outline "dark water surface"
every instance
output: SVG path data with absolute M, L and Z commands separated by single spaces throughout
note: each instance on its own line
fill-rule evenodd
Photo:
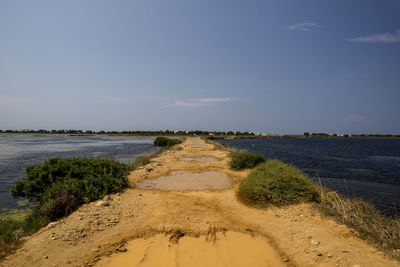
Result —
M 25 168 L 29 166 L 42 163 L 49 158 L 58 157 L 66 158 L 69 157 L 84 157 L 93 158 L 97 157 L 106 158 L 114 158 L 120 162 L 129 163 L 134 161 L 137 156 L 144 154 L 153 153 L 158 149 L 153 146 L 154 138 L 142 138 L 122 136 L 105 136 L 101 135 L 87 136 L 47 135 L 21 134 L 0 134 L 0 213 L 3 209 L 18 208 L 17 201 L 13 199 L 10 193 L 10 188 L 14 185 L 17 180 L 22 179 L 25 175 Z
M 322 184 L 326 185 L 346 196 L 360 198 L 370 202 L 386 213 L 400 215 L 400 139 L 366 138 L 295 138 L 291 139 L 254 139 L 232 140 L 221 140 L 220 142 L 239 149 L 246 149 L 264 154 L 268 158 L 275 158 L 298 167 L 311 177 L 320 180 Z

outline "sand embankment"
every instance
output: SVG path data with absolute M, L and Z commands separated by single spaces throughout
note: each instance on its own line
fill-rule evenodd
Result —
M 124 261 L 131 266 L 213 266 L 384 266 L 400 266 L 398 262 L 389 259 L 381 252 L 365 243 L 346 227 L 324 217 L 310 204 L 304 204 L 283 208 L 256 209 L 245 206 L 236 200 L 235 191 L 239 182 L 246 177 L 249 171 L 232 171 L 227 166 L 227 151 L 220 150 L 198 138 L 188 138 L 184 143 L 152 160 L 151 163 L 131 173 L 130 180 L 132 184 L 142 181 L 163 176 L 167 177 L 174 172 L 186 172 L 205 175 L 216 172 L 225 173 L 229 178 L 233 187 L 221 190 L 203 188 L 210 182 L 210 188 L 214 185 L 212 180 L 204 179 L 201 190 L 167 190 L 151 189 L 151 182 L 148 189 L 129 189 L 122 193 L 110 196 L 105 200 L 85 205 L 69 216 L 31 236 L 18 251 L 1 262 L 0 266 L 120 266 Z M 186 160 L 198 157 L 214 157 L 217 161 L 195 160 Z M 196 176 L 191 175 L 186 182 Z M 174 182 L 180 184 L 174 176 Z M 257 248 L 262 248 L 262 255 Z

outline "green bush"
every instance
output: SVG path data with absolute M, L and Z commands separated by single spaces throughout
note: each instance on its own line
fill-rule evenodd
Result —
M 261 154 L 257 153 L 253 153 L 249 151 L 245 150 L 242 150 L 238 151 L 233 151 L 230 155 L 229 165 L 231 169 L 240 170 L 247 169 L 256 167 L 259 164 L 266 161 L 266 158 Z
M 182 142 L 182 141 L 178 139 L 172 139 L 164 137 L 157 137 L 154 141 L 154 146 L 167 147 L 171 147 L 177 144 L 183 143 Z
M 52 220 L 62 217 L 71 213 L 81 204 L 100 199 L 109 194 L 117 192 L 128 185 L 127 177 L 131 168 L 129 165 L 109 159 L 68 158 L 70 159 L 53 158 L 40 165 L 32 166 L 26 169 L 26 177 L 18 182 L 12 187 L 11 192 L 14 197 L 26 197 L 33 202 L 38 203 L 41 214 L 48 217 Z
M 262 206 L 273 205 L 285 205 L 313 201 L 319 201 L 320 197 L 317 185 L 303 174 L 301 171 L 278 160 L 270 160 L 265 163 L 260 165 L 251 172 L 246 179 L 241 182 L 238 193 L 239 198 L 245 202 Z

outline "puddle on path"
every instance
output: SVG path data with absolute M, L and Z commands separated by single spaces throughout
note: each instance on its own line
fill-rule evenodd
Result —
M 213 157 L 207 156 L 203 156 L 205 157 L 186 157 L 180 158 L 180 160 L 185 161 L 191 161 L 208 162 L 213 162 L 217 161 L 217 159 Z
M 96 266 L 109 267 L 117 266 L 122 267 L 128 266 L 133 267 L 143 266 L 144 267 L 174 266 L 193 267 L 214 266 L 229 267 L 255 266 L 253 267 L 269 266 L 280 267 L 285 265 L 281 260 L 279 255 L 266 239 L 258 236 L 254 238 L 248 235 L 229 231 L 224 234 L 218 232 L 215 243 L 207 241 L 204 235 L 198 238 L 185 236 L 179 239 L 178 244 L 172 244 L 167 236 L 161 234 L 145 239 L 138 239 L 130 241 L 126 246 L 127 252 L 115 254 L 100 260 Z
M 213 171 L 209 171 L 200 173 L 194 173 L 186 171 L 174 171 L 170 175 L 146 180 L 136 183 L 136 187 L 142 189 L 174 190 L 190 190 L 221 189 L 228 189 L 232 187 L 231 181 L 225 173 Z

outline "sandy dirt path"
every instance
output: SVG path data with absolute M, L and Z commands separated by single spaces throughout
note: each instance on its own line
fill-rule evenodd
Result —
M 132 172 L 129 177 L 132 187 L 121 193 L 109 196 L 104 200 L 84 205 L 68 217 L 51 224 L 26 240 L 21 248 L 1 262 L 0 266 L 115 266 L 123 257 L 128 258 L 131 266 L 187 266 L 193 264 L 193 258 L 219 263 L 211 266 L 229 266 L 223 263 L 230 263 L 231 267 L 242 259 L 259 258 L 258 262 L 246 261 L 252 266 L 256 266 L 260 262 L 264 262 L 263 266 L 372 266 L 400 266 L 398 262 L 387 258 L 383 253 L 362 241 L 348 228 L 322 216 L 312 204 L 302 204 L 284 208 L 257 209 L 246 206 L 237 201 L 235 193 L 238 183 L 247 176 L 249 171 L 231 171 L 227 165 L 227 151 L 218 148 L 198 138 L 188 138 L 181 144 L 153 159 L 151 163 Z M 232 182 L 232 188 L 221 190 L 184 190 L 176 191 L 135 189 L 134 184 L 141 181 L 168 175 L 177 171 L 187 171 L 192 173 L 213 172 L 221 172 L 226 174 Z M 267 258 L 246 253 L 246 247 L 262 247 Z M 217 161 L 192 160 L 211 156 Z M 162 258 L 167 260 L 161 265 L 156 260 Z M 193 252 L 192 258 L 187 258 L 188 252 Z M 209 251 L 205 255 L 200 252 Z

